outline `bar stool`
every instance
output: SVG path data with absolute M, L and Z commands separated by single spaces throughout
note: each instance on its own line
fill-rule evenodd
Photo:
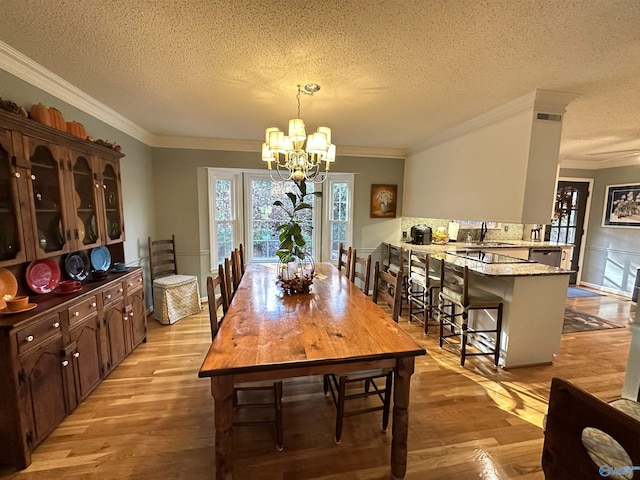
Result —
M 434 290 L 440 289 L 440 278 L 436 273 L 429 269 L 430 257 L 424 252 L 409 250 L 407 299 L 409 306 L 409 322 L 415 321 L 424 326 L 424 333 L 428 335 L 429 320 L 433 318 L 433 310 L 437 310 L 438 306 L 437 302 L 434 302 Z
M 439 342 L 441 349 L 445 343 L 460 354 L 460 365 L 464 367 L 466 356 L 493 356 L 495 366 L 499 364 L 503 305 L 503 298 L 482 290 L 470 288 L 468 267 L 459 267 L 442 260 L 441 265 L 441 290 L 439 296 Z M 496 309 L 495 328 L 476 328 L 470 326 L 469 312 L 473 310 L 491 310 Z M 475 347 L 473 352 L 466 351 L 470 344 Z M 449 333 L 445 334 L 445 326 Z

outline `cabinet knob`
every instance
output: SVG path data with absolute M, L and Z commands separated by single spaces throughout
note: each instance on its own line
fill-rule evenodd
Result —
M 75 317 L 78 317 L 80 314 L 77 310 L 74 314 Z
M 106 189 L 107 188 L 106 184 L 103 184 L 103 188 Z
M 53 328 L 59 328 L 60 324 L 59 322 L 55 322 L 54 324 L 53 322 Z
M 132 283 L 128 283 L 128 287 L 132 287 L 134 285 Z
M 68 360 L 63 360 L 62 362 L 62 366 L 64 367 L 68 366 L 69 362 Z
M 15 172 L 14 175 L 16 178 L 20 178 L 21 176 L 20 172 Z
M 107 299 L 111 299 L 111 294 L 109 294 L 107 295 L 106 296 Z
M 34 340 L 34 336 L 30 335 L 26 337 L 26 341 L 28 342 L 32 342 Z
M 74 358 L 78 358 L 80 355 L 80 353 L 78 352 L 76 352 L 73 354 Z
M 96 188 L 100 188 L 100 184 L 98 183 L 96 183 L 95 186 Z
M 131 311 L 129 315 L 132 319 L 134 317 L 134 313 L 132 312 Z
M 30 175 L 31 180 L 35 180 L 36 178 L 37 177 L 33 174 Z
M 122 293 L 123 291 L 123 290 L 121 287 L 118 291 L 118 293 Z
M 94 302 L 90 305 L 94 308 L 96 307 L 96 303 Z

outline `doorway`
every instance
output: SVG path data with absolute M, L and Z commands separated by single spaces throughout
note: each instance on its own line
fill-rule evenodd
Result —
M 554 217 L 549 229 L 549 240 L 553 242 L 569 243 L 574 245 L 570 267 L 575 273 L 571 274 L 569 283 L 575 285 L 579 276 L 579 272 L 582 248 L 582 243 L 585 233 L 585 222 L 591 182 L 580 179 L 565 179 L 558 181 L 554 210 Z

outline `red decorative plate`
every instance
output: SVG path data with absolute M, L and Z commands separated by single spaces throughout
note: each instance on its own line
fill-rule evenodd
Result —
M 44 294 L 49 293 L 55 289 L 58 285 L 61 277 L 60 269 L 58 265 L 54 260 L 48 258 L 46 259 L 32 261 L 28 267 L 26 273 L 26 280 L 28 285 L 34 292 Z

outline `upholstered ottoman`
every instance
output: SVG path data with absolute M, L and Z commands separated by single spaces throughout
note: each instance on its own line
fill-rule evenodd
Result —
M 154 318 L 162 324 L 172 324 L 178 320 L 201 311 L 201 304 L 197 277 L 188 275 L 172 275 L 164 277 L 156 278 L 153 283 L 153 288 Z

